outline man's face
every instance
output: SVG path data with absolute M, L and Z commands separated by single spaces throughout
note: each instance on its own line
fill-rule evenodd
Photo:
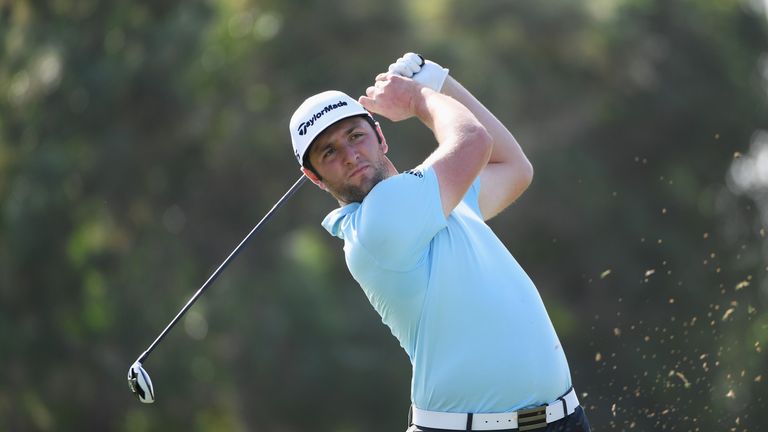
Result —
M 328 191 L 338 200 L 344 203 L 361 202 L 374 186 L 389 175 L 388 161 L 385 155 L 387 148 L 386 141 L 379 142 L 376 132 L 366 120 L 360 117 L 351 117 L 333 124 L 317 137 L 310 148 L 309 159 L 312 165 L 320 176 L 319 183 L 315 178 L 313 181 Z

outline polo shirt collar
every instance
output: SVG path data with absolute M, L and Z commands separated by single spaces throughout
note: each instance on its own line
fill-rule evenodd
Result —
M 341 228 L 341 223 L 347 215 L 355 212 L 361 204 L 359 203 L 351 203 L 333 210 L 326 216 L 322 222 L 322 226 L 332 235 L 343 239 L 343 232 Z

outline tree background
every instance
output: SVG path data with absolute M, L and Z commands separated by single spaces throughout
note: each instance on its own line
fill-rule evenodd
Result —
M 444 65 L 511 128 L 535 166 L 535 181 L 524 197 L 490 223 L 537 284 L 567 352 L 575 384 L 595 430 L 761 431 L 767 429 L 768 259 L 768 11 L 759 0 L 428 1 L 124 0 L 14 0 L 0 5 L 0 431 L 89 430 L 388 431 L 405 429 L 410 373 L 409 362 L 345 268 L 339 240 L 330 237 L 318 224 L 336 202 L 313 186 L 305 186 L 254 239 L 145 364 L 158 391 L 155 405 L 138 404 L 126 386 L 127 368 L 244 235 L 298 177 L 286 127 L 292 111 L 307 96 L 330 87 L 357 95 L 402 52 L 416 51 Z M 414 120 L 396 124 L 382 120 L 394 163 L 402 170 L 417 165 L 435 145 L 429 133 Z

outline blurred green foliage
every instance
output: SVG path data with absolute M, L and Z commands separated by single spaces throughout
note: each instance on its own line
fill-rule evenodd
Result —
M 443 64 L 509 125 L 535 165 L 536 177 L 526 196 L 490 223 L 539 286 L 568 354 L 577 390 L 596 430 L 765 430 L 768 330 L 768 132 L 768 70 L 768 16 L 764 2 L 743 0 L 435 1 L 424 2 L 351 0 L 17 1 L 0 5 L 0 430 L 157 430 L 378 431 L 403 430 L 409 397 L 409 362 L 345 269 L 340 243 L 318 225 L 335 202 L 308 185 L 273 219 L 161 345 L 146 365 L 154 379 L 158 400 L 152 407 L 139 404 L 126 387 L 126 369 L 218 264 L 299 175 L 289 145 L 287 122 L 293 109 L 309 94 L 333 88 L 359 95 L 378 73 L 405 51 L 418 51 Z M 397 125 L 382 121 L 397 167 L 407 169 L 421 161 L 435 145 L 427 131 L 413 120 Z

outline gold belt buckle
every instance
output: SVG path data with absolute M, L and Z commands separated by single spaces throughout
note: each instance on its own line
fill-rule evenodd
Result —
M 522 432 L 546 427 L 547 424 L 546 419 L 546 406 L 537 407 L 518 411 L 518 429 Z

